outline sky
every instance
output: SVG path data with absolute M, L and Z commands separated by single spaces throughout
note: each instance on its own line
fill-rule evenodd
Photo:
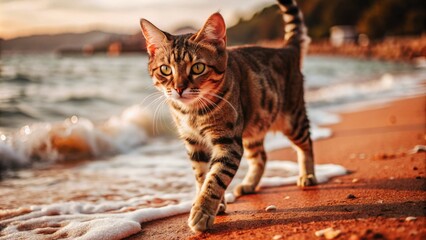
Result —
M 134 33 L 139 31 L 139 18 L 146 18 L 164 31 L 172 31 L 183 25 L 191 25 L 197 28 L 201 27 L 204 22 L 212 13 L 219 11 L 223 15 L 228 26 L 232 26 L 242 17 L 246 18 L 251 17 L 254 12 L 260 10 L 265 6 L 274 4 L 275 0 L 0 0 L 0 38 L 8 39 L 16 37 L 37 34 L 51 34 L 69 32 L 84 32 L 94 30 L 99 30 L 123 33 Z

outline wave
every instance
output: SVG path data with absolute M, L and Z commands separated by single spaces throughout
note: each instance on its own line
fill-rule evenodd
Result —
M 87 119 L 73 116 L 60 123 L 38 123 L 24 126 L 14 133 L 8 136 L 0 133 L 0 171 L 14 168 L 17 166 L 27 166 L 37 162 L 54 162 L 78 159 L 84 159 L 103 156 L 108 156 L 129 151 L 135 147 L 145 144 L 148 141 L 153 129 L 153 122 L 150 112 L 136 105 L 125 110 L 120 116 L 112 117 L 106 121 L 101 123 L 95 123 Z
M 58 98 L 53 101 L 60 103 L 87 103 L 95 101 L 102 101 L 112 103 L 116 102 L 114 100 L 107 96 L 103 96 L 95 93 L 92 94 L 69 94 L 65 96 L 57 97 Z
M 12 107 L 0 108 L 0 115 L 4 118 L 22 117 L 34 119 L 37 119 L 37 116 L 30 111 L 24 107 L 19 107 Z
M 40 81 L 25 74 L 21 74 L 19 73 L 14 76 L 10 78 L 7 78 L 2 81 L 4 81 L 8 83 L 12 83 L 21 85 L 30 84 L 40 83 Z
M 380 78 L 370 80 L 361 82 L 351 82 L 334 84 L 315 89 L 308 89 L 305 99 L 311 107 L 334 106 L 352 104 L 358 102 L 368 102 L 372 103 L 379 99 L 384 100 L 382 99 L 390 100 L 408 96 L 413 96 L 425 93 L 425 87 L 419 84 L 426 79 L 426 71 L 421 71 L 407 75 L 395 75 L 388 73 L 383 74 Z

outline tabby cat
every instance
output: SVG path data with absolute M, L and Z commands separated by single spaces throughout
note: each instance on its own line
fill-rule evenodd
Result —
M 140 24 L 146 43 L 149 56 L 148 68 L 156 88 L 164 93 L 180 135 L 184 141 L 194 171 L 197 184 L 197 195 L 191 210 L 188 225 L 194 231 L 204 231 L 212 227 L 216 214 L 226 211 L 224 193 L 238 169 L 243 153 L 249 162 L 249 170 L 242 183 L 235 188 L 234 192 L 237 196 L 254 193 L 264 171 L 267 158 L 264 148 L 264 136 L 269 131 L 281 131 L 291 140 L 297 152 L 300 173 L 297 184 L 302 187 L 316 184 L 312 146 L 304 99 L 303 76 L 300 70 L 302 58 L 310 41 L 301 14 L 294 0 L 279 0 L 285 24 L 285 43 L 283 48 L 276 49 L 251 46 L 226 48 L 226 27 L 222 17 L 218 12 L 211 15 L 198 33 L 175 36 L 160 30 L 147 20 L 141 19 Z

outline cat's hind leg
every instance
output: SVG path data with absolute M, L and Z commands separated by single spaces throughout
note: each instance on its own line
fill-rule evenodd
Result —
M 247 139 L 249 140 L 244 139 L 243 143 L 245 155 L 249 164 L 249 168 L 247 173 L 241 184 L 238 185 L 234 190 L 234 194 L 237 196 L 254 193 L 257 187 L 264 172 L 267 159 L 267 156 L 263 146 L 264 139 L 262 136 L 261 138 L 251 139 Z
M 299 169 L 299 175 L 297 183 L 297 185 L 301 187 L 317 185 L 317 181 L 315 176 L 314 165 L 314 161 L 312 149 L 312 142 L 310 138 L 305 142 L 303 143 L 296 142 L 294 146 L 296 150 L 298 159 Z
M 220 204 L 219 205 L 218 213 L 216 214 L 224 214 L 226 210 L 227 206 L 227 202 L 226 201 L 225 196 L 223 196 Z
M 299 108 L 294 115 L 289 115 L 287 123 L 289 123 L 284 132 L 284 134 L 288 137 L 297 153 L 298 162 L 299 168 L 299 175 L 297 185 L 301 187 L 317 185 L 317 181 L 315 176 L 313 151 L 312 142 L 310 136 L 310 129 L 308 117 L 307 117 L 305 108 Z

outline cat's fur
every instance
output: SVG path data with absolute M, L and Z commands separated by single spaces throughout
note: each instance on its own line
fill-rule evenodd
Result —
M 267 158 L 263 145 L 265 134 L 269 131 L 281 131 L 292 141 L 297 152 L 300 171 L 298 186 L 315 185 L 314 163 L 309 128 L 309 121 L 306 114 L 304 98 L 303 76 L 300 70 L 303 54 L 309 42 L 301 13 L 293 0 L 279 0 L 285 24 L 285 47 L 278 49 L 255 47 L 242 47 L 226 48 L 226 28 L 222 16 L 218 13 L 211 15 L 198 33 L 175 36 L 162 31 L 145 19 L 141 19 L 141 27 L 146 40 L 149 57 L 149 72 L 153 79 L 155 86 L 166 95 L 171 112 L 181 137 L 185 142 L 186 148 L 191 161 L 197 183 L 197 195 L 190 213 L 188 224 L 193 231 L 204 231 L 212 226 L 216 213 L 225 211 L 226 207 L 224 193 L 238 169 L 243 152 L 249 163 L 249 171 L 241 184 L 233 191 L 237 195 L 254 193 L 264 171 Z

